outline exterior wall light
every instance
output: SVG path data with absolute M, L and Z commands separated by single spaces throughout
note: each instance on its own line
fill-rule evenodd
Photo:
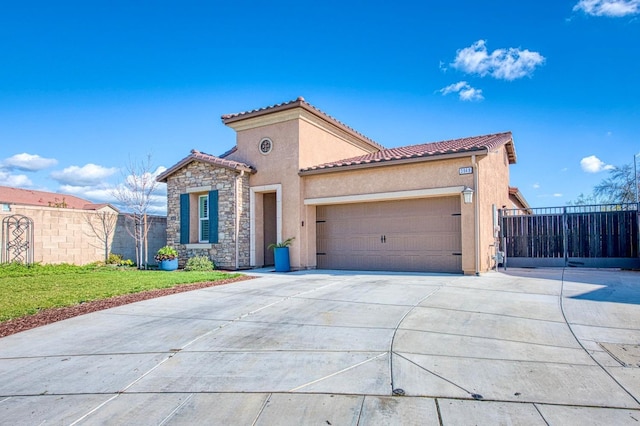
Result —
M 473 201 L 473 193 L 474 193 L 473 189 L 469 188 L 470 187 L 465 187 L 462 192 L 465 204 L 471 204 Z

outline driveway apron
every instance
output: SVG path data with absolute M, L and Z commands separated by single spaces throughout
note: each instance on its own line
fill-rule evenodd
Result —
M 458 424 L 463 423 L 566 424 L 568 419 L 588 424 L 604 419 L 617 424 L 635 424 L 640 418 L 640 276 L 638 272 L 548 269 L 493 272 L 477 277 L 440 274 L 365 273 L 328 271 L 311 271 L 286 274 L 252 272 L 258 279 L 168 296 L 81 316 L 0 339 L 0 424 L 309 424 Z

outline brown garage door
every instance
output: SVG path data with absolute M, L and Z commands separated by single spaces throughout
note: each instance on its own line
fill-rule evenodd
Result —
M 317 252 L 318 268 L 330 269 L 405 271 L 462 272 L 461 260 L 460 197 L 435 198 L 320 206 L 317 207 Z

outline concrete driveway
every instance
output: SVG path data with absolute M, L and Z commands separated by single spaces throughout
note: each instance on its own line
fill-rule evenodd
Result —
M 640 272 L 575 269 L 536 269 L 484 274 L 479 277 L 425 274 L 357 273 L 319 271 L 284 274 L 258 273 L 259 279 L 168 296 L 82 316 L 0 339 L 0 423 L 9 425 L 74 424 L 266 424 L 363 424 L 532 424 L 640 424 Z

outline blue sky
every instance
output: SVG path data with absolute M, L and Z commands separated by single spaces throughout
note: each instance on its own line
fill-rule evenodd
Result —
M 512 130 L 519 162 L 511 167 L 511 185 L 518 187 L 533 207 L 564 205 L 582 193 L 588 194 L 612 167 L 630 164 L 640 148 L 640 0 L 468 1 L 292 1 L 256 2 L 76 1 L 44 2 L 5 2 L 0 13 L 0 185 L 74 194 L 97 202 L 112 201 L 111 191 L 125 178 L 127 163 L 142 161 L 149 155 L 156 171 L 174 164 L 195 149 L 218 155 L 235 145 L 235 133 L 221 123 L 220 116 L 304 97 L 308 102 L 387 147 L 394 147 Z M 153 211 L 163 213 L 164 199 L 161 187 Z

